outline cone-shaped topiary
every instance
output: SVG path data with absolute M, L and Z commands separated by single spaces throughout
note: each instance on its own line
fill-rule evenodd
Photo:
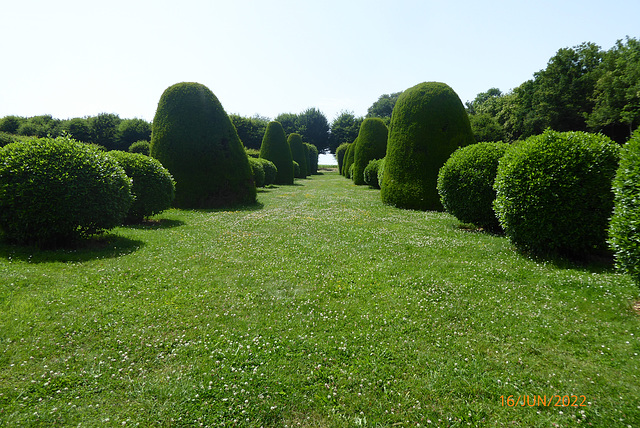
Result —
M 353 163 L 354 159 L 355 149 L 357 142 L 357 138 L 348 146 L 343 160 L 343 165 L 342 174 L 347 178 L 351 178 L 350 172 L 351 170 L 350 168 Z
M 344 159 L 346 152 L 347 148 L 349 147 L 350 143 L 341 143 L 337 148 L 335 154 L 336 159 L 338 163 L 338 169 L 339 173 L 343 175 L 343 168 Z
M 302 137 L 296 133 L 291 133 L 288 138 L 288 143 L 290 147 L 293 160 L 299 164 L 299 175 L 296 176 L 296 178 L 306 178 L 307 174 L 307 158 L 304 151 Z
M 185 208 L 210 208 L 256 202 L 256 190 L 249 161 L 234 126 L 216 97 L 206 86 L 198 83 L 182 82 L 167 88 L 161 96 L 153 122 L 150 155 L 161 162 L 169 171 L 176 181 L 175 206 Z
M 309 168 L 308 175 L 318 174 L 318 161 L 319 153 L 317 148 L 315 145 L 308 143 L 303 143 L 308 150 L 309 164 Z
M 376 159 L 380 159 L 385 157 L 387 144 L 388 130 L 383 120 L 379 118 L 367 118 L 361 123 L 356 145 L 354 149 L 353 174 L 353 180 L 355 185 L 362 185 L 366 184 L 364 178 L 364 171 L 370 161 Z
M 464 106 L 455 92 L 447 84 L 436 82 L 425 82 L 408 89 L 400 95 L 394 108 L 391 118 L 383 181 L 381 187 L 381 198 L 384 203 L 403 208 L 423 210 L 443 210 L 436 186 L 439 170 L 449 157 L 457 148 L 474 143 L 474 138 Z
M 278 184 L 289 185 L 294 183 L 294 173 L 293 160 L 290 147 L 282 125 L 276 121 L 271 121 L 268 125 L 263 138 L 260 150 L 260 157 L 268 160 L 275 164 L 277 171 L 276 178 L 274 184 Z

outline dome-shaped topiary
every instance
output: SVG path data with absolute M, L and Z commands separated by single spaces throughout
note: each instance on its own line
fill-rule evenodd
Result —
M 400 95 L 394 107 L 390 123 L 384 174 L 384 179 L 381 186 L 381 198 L 384 203 L 403 208 L 423 210 L 443 210 L 436 186 L 439 169 L 456 149 L 475 142 L 466 111 L 457 94 L 447 84 L 436 82 L 425 82 L 408 89 Z
M 131 153 L 137 153 L 142 154 L 148 156 L 150 155 L 150 143 L 147 141 L 141 140 L 131 144 L 127 150 Z
M 304 151 L 302 137 L 296 133 L 291 133 L 288 138 L 288 143 L 290 147 L 293 161 L 297 162 L 299 166 L 299 171 L 297 176 L 296 174 L 296 178 L 306 178 L 307 174 L 307 165 L 308 161 Z
M 208 208 L 253 203 L 256 199 L 256 190 L 247 156 L 235 128 L 215 95 L 203 84 L 183 82 L 167 88 L 161 96 L 154 119 L 150 152 L 172 174 L 176 181 L 175 205 L 184 208 Z
M 257 187 L 264 187 L 265 183 L 265 173 L 263 164 L 257 158 L 249 157 L 249 162 L 252 169 L 252 172 L 256 186 Z
M 64 137 L 54 139 L 46 138 L 9 144 L 0 150 L 0 227 L 9 241 L 46 246 L 53 246 L 102 232 L 122 224 L 133 201 L 131 190 L 131 180 L 120 165 L 111 157 L 92 146 Z
M 133 182 L 132 192 L 135 199 L 127 214 L 127 220 L 134 222 L 140 222 L 145 218 L 159 213 L 171 207 L 175 194 L 175 184 L 168 170 L 162 166 L 158 160 L 142 154 L 119 151 L 111 151 L 106 153 L 116 160 Z
M 266 159 L 262 158 L 255 158 L 262 164 L 263 170 L 265 174 L 264 183 L 264 187 L 269 185 L 274 184 L 277 174 L 277 169 L 274 163 Z
M 363 174 L 364 178 L 364 182 L 371 187 L 379 189 L 378 177 L 379 167 L 381 159 L 375 159 L 370 161 L 365 169 Z
M 512 146 L 500 160 L 494 187 L 497 193 L 494 209 L 502 227 L 509 238 L 517 247 L 540 254 L 553 253 L 580 256 L 605 246 L 608 222 L 613 206 L 612 182 L 618 163 L 619 147 L 606 136 L 581 132 L 559 132 L 548 130 L 544 134 L 531 137 L 524 142 Z
M 371 160 L 384 158 L 386 154 L 388 131 L 387 127 L 382 119 L 378 118 L 367 118 L 361 124 L 354 152 L 353 171 L 353 180 L 355 185 L 365 185 L 364 175 L 364 171 L 368 164 Z
M 490 230 L 499 230 L 500 226 L 493 208 L 493 203 L 496 197 L 496 193 L 493 187 L 496 176 L 499 161 L 508 149 L 508 144 L 500 142 L 483 142 L 460 148 L 454 152 L 439 171 L 437 186 L 441 201 L 446 211 L 464 223 L 471 223 Z
M 623 148 L 618 170 L 613 181 L 614 201 L 614 209 L 609 228 L 609 243 L 614 253 L 617 267 L 632 276 L 636 283 L 640 285 L 640 129 L 638 129 Z
M 260 150 L 260 157 L 271 161 L 277 167 L 277 174 L 274 184 L 289 185 L 294 183 L 294 173 L 293 160 L 290 147 L 282 125 L 276 121 L 272 121 L 267 126 L 262 142 Z

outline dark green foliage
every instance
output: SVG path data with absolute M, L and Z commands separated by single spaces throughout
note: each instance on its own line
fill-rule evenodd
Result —
M 4 132 L 12 134 L 17 134 L 21 124 L 26 120 L 21 117 L 11 115 L 3 117 L 0 121 L 0 132 Z
M 379 189 L 378 176 L 378 171 L 381 159 L 372 159 L 368 164 L 364 171 L 364 182 L 371 187 Z
M 246 152 L 248 157 L 257 158 L 259 158 L 260 151 L 255 149 L 245 148 L 245 152 Z
M 305 161 L 306 173 L 305 177 L 306 177 L 311 175 L 310 169 L 309 158 L 309 150 L 308 146 L 311 146 L 307 143 L 303 143 L 302 145 L 304 161 Z
M 390 94 L 385 94 L 381 95 L 378 99 L 373 105 L 369 107 L 367 113 L 367 117 L 375 117 L 382 118 L 387 125 L 392 115 L 392 112 L 397 101 L 402 92 L 397 92 Z
M 142 154 L 119 151 L 111 151 L 107 154 L 115 159 L 124 170 L 128 177 L 132 178 L 132 192 L 135 199 L 127 214 L 127 220 L 131 222 L 139 222 L 146 218 L 170 208 L 175 195 L 175 184 L 168 170 L 162 166 L 158 160 Z
M 318 174 L 318 160 L 319 156 L 318 149 L 313 145 L 308 143 L 304 143 L 304 145 L 307 149 L 308 157 L 309 172 L 308 170 L 309 175 Z
M 151 124 L 142 119 L 135 118 L 133 119 L 124 119 L 118 124 L 116 137 L 119 147 L 128 147 L 136 141 L 150 141 L 151 137 Z
M 346 151 L 351 143 L 343 143 L 339 145 L 335 152 L 335 156 L 338 163 L 338 170 L 342 175 L 342 168 Z
M 130 145 L 128 151 L 131 153 L 139 153 L 148 156 L 150 155 L 150 145 L 149 141 L 137 141 Z
M 342 144 L 351 142 L 357 137 L 363 118 L 356 118 L 352 112 L 343 111 L 339 115 L 331 124 L 329 142 L 329 150 L 333 153 L 337 153 L 337 148 Z
M 251 167 L 254 180 L 256 187 L 264 187 L 265 183 L 265 172 L 264 167 L 261 161 L 257 158 L 249 157 L 248 159 Z
M 384 172 L 385 162 L 386 158 L 382 158 L 379 163 L 378 166 L 378 171 L 377 175 L 378 179 L 378 188 L 381 188 L 384 176 Z
M 81 141 L 86 143 L 90 143 L 93 141 L 92 132 L 90 124 L 88 120 L 83 118 L 73 118 L 68 120 L 63 123 L 62 128 L 69 136 L 78 141 Z
M 505 134 L 504 129 L 497 119 L 486 113 L 482 113 L 480 114 L 475 114 L 469 115 L 470 124 L 476 141 L 479 142 L 490 142 L 501 141 L 505 139 Z
M 423 210 L 443 210 L 436 187 L 438 171 L 456 149 L 475 142 L 464 106 L 455 92 L 447 84 L 436 82 L 425 82 L 406 90 L 398 99 L 391 118 L 385 166 L 384 180 L 381 186 L 381 196 L 384 203 L 403 208 Z
M 159 160 L 170 172 L 176 181 L 176 195 L 174 205 L 183 208 L 211 208 L 254 203 L 256 199 L 256 190 L 249 161 L 234 127 L 216 96 L 203 84 L 182 82 L 167 88 L 161 96 L 154 119 L 151 146 L 151 155 Z
M 262 165 L 265 174 L 264 187 L 269 185 L 274 184 L 277 176 L 277 169 L 274 163 L 266 159 L 260 158 L 256 158 Z
M 118 127 L 121 122 L 120 118 L 117 114 L 101 113 L 99 115 L 88 119 L 91 127 L 92 137 L 92 142 L 103 146 L 109 150 L 126 150 L 131 143 L 125 145 L 121 145 L 118 140 Z
M 237 131 L 239 137 L 245 147 L 250 149 L 259 150 L 264 135 L 269 121 L 268 119 L 259 116 L 255 116 L 250 118 L 241 116 L 236 114 L 231 114 L 229 116 Z
M 10 134 L 5 132 L 0 132 L 0 147 L 3 147 L 10 143 L 15 142 L 15 138 Z
M 614 209 L 609 228 L 609 244 L 614 253 L 617 267 L 632 276 L 640 286 L 640 129 L 637 129 L 627 144 L 623 147 L 619 167 L 613 181 L 614 203 Z
M 493 203 L 496 197 L 496 193 L 493 187 L 496 176 L 499 161 L 508 149 L 508 144 L 500 142 L 483 142 L 460 148 L 455 151 L 439 171 L 437 187 L 443 205 L 446 211 L 454 216 L 464 223 L 471 223 L 490 230 L 499 230 L 499 224 L 493 209 Z
M 507 235 L 517 247 L 537 253 L 555 253 L 573 256 L 580 256 L 605 245 L 608 222 L 613 206 L 612 182 L 618 163 L 619 147 L 605 136 L 580 132 L 568 132 L 564 133 L 548 130 L 544 134 L 531 137 L 524 142 L 512 146 L 500 161 L 494 187 L 497 193 L 494 209 L 501 225 Z
M 120 165 L 112 158 L 92 146 L 77 142 L 66 137 L 46 138 L 9 144 L 0 150 L 0 228 L 11 242 L 51 246 L 66 243 L 77 238 L 86 237 L 114 227 L 122 223 L 133 201 L 131 193 L 131 180 Z
M 299 167 L 299 171 L 295 173 L 295 178 L 305 178 L 307 175 L 307 159 L 304 152 L 302 139 L 300 135 L 295 133 L 289 135 L 288 140 L 293 160 L 298 163 Z
M 300 175 L 300 165 L 298 162 L 294 161 L 293 160 L 294 176 L 294 177 L 298 178 Z
M 38 116 L 34 116 L 20 121 L 20 125 L 17 131 L 18 134 L 24 136 L 47 137 L 47 136 L 56 137 L 60 135 L 62 130 L 61 127 L 62 122 L 58 119 L 54 119 L 51 115 L 40 115 Z
M 355 141 L 348 146 L 343 160 L 342 173 L 346 178 L 351 178 L 350 172 L 350 168 L 354 161 L 355 148 L 357 141 L 357 137 Z
M 378 118 L 367 118 L 362 122 L 354 151 L 354 157 L 353 166 L 354 164 L 353 180 L 356 185 L 361 185 L 365 184 L 364 171 L 370 160 L 383 158 L 386 154 L 388 131 L 387 127 L 382 119 Z
M 260 157 L 271 161 L 277 167 L 277 174 L 274 184 L 290 185 L 294 183 L 294 175 L 293 160 L 290 148 L 282 126 L 279 122 L 273 121 L 268 124 L 267 129 L 263 138 L 260 151 Z

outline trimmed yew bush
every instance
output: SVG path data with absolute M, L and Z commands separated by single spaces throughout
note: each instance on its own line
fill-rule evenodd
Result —
M 381 159 L 374 159 L 369 162 L 363 173 L 364 179 L 364 183 L 374 188 L 380 188 L 378 182 L 378 172 L 379 166 Z
M 304 143 L 304 144 L 308 151 L 309 165 L 309 175 L 313 175 L 318 173 L 318 166 L 319 152 L 316 146 L 312 144 L 308 143 Z
M 355 153 L 355 149 L 357 142 L 357 137 L 352 144 L 347 148 L 343 162 L 343 175 L 347 178 L 352 178 L 351 173 L 352 171 L 351 166 L 353 165 Z
M 277 169 L 275 165 L 270 161 L 266 159 L 260 158 L 256 158 L 262 165 L 265 174 L 264 185 L 265 186 L 271 185 L 275 182 L 277 174 Z
M 388 131 L 387 127 L 382 119 L 378 118 L 365 118 L 361 125 L 354 150 L 353 173 L 353 180 L 356 185 L 361 185 L 365 184 L 364 172 L 370 160 L 383 158 L 386 154 Z
M 103 232 L 122 223 L 133 201 L 131 190 L 131 180 L 120 165 L 113 158 L 93 147 L 65 137 L 53 138 L 43 138 L 25 142 L 11 143 L 0 150 L 0 227 L 9 241 L 22 244 L 34 244 L 47 247 L 62 244 Z
M 295 174 L 295 178 L 306 178 L 307 174 L 307 158 L 304 151 L 302 137 L 296 133 L 291 133 L 288 138 L 288 144 L 289 144 L 293 160 L 298 163 L 299 169 Z
M 335 154 L 336 159 L 338 163 L 338 170 L 341 175 L 345 175 L 343 173 L 343 166 L 344 158 L 346 151 L 350 144 L 351 143 L 341 143 L 337 148 Z
M 457 94 L 447 84 L 436 82 L 425 82 L 408 89 L 400 95 L 394 107 L 390 123 L 384 177 L 381 187 L 381 196 L 384 203 L 403 208 L 423 210 L 443 210 L 437 188 L 438 171 L 456 149 L 474 143 L 474 138 L 465 109 Z
M 132 143 L 128 149 L 129 153 L 137 153 L 142 154 L 148 156 L 150 155 L 150 142 L 142 140 Z
M 165 166 L 176 180 L 175 206 L 183 208 L 209 208 L 254 203 L 256 199 L 256 190 L 249 161 L 235 129 L 219 101 L 207 87 L 198 83 L 182 82 L 167 88 L 161 96 L 154 119 L 150 154 Z
M 263 165 L 257 158 L 249 157 L 249 162 L 251 167 L 254 180 L 256 187 L 264 187 L 265 183 L 265 173 Z
M 386 158 L 382 158 L 379 163 L 378 166 L 377 179 L 378 177 L 378 188 L 380 188 L 383 181 L 384 175 L 384 170 L 385 162 Z
M 620 270 L 631 275 L 640 286 L 640 128 L 633 135 L 623 148 L 619 166 L 613 181 L 614 203 L 614 209 L 609 228 L 609 244 L 614 253 L 616 265 Z
M 524 142 L 512 146 L 500 160 L 494 187 L 497 193 L 494 208 L 500 223 L 506 234 L 517 247 L 537 254 L 554 253 L 572 256 L 580 256 L 604 247 L 606 242 L 608 221 L 613 208 L 612 180 L 618 165 L 619 147 L 606 136 L 581 132 L 559 132 L 548 130 L 544 134 L 531 137 Z
M 471 223 L 490 230 L 499 230 L 500 225 L 493 209 L 493 203 L 496 197 L 496 193 L 493 187 L 496 176 L 499 161 L 508 149 L 508 144 L 500 142 L 485 142 L 475 144 L 457 149 L 445 163 L 439 172 L 437 186 L 441 201 L 446 211 L 454 216 L 463 223 Z
M 175 196 L 175 184 L 171 175 L 167 169 L 163 167 L 158 160 L 142 154 L 119 151 L 111 151 L 106 153 L 116 160 L 132 180 L 132 192 L 135 199 L 127 214 L 127 220 L 131 222 L 139 222 L 146 218 L 170 208 Z
M 294 183 L 294 173 L 293 160 L 290 147 L 282 125 L 279 122 L 273 121 L 268 124 L 261 144 L 260 153 L 260 158 L 266 159 L 272 162 L 277 167 L 277 174 L 274 184 L 286 185 L 290 185 Z

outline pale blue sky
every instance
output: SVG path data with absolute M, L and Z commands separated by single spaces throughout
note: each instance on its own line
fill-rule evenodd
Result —
M 561 47 L 572 47 L 589 40 L 607 50 L 626 36 L 640 38 L 640 0 L 535 0 L 439 1 L 285 0 L 263 1 L 241 0 L 217 1 L 193 0 L 113 0 L 97 2 L 90 0 L 22 0 L 3 3 L 0 30 L 0 117 L 12 114 L 23 116 L 49 114 L 62 119 L 95 115 L 104 112 L 152 120 L 159 99 L 165 88 L 180 81 L 196 81 L 208 86 L 217 96 L 227 112 L 250 116 L 258 114 L 272 118 L 283 112 L 298 113 L 312 106 L 322 110 L 331 122 L 341 110 L 350 110 L 360 117 L 381 94 L 401 91 L 423 81 L 440 81 L 449 84 L 464 102 L 494 86 L 506 92 L 533 77 Z

